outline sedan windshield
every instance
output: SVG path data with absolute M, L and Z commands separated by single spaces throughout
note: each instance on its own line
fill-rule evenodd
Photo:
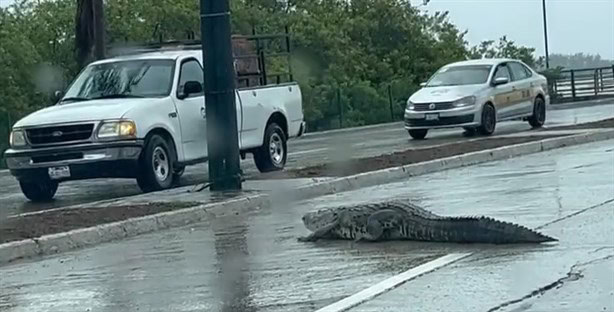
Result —
M 167 96 L 170 92 L 173 75 L 174 61 L 170 60 L 132 60 L 130 61 L 121 61 L 88 66 L 78 77 L 63 97 L 62 102 L 74 102 L 105 98 L 129 98 L 160 97 Z
M 443 68 L 433 75 L 425 87 L 452 86 L 462 85 L 481 84 L 486 83 L 492 66 L 490 65 L 465 65 L 461 66 L 455 66 Z

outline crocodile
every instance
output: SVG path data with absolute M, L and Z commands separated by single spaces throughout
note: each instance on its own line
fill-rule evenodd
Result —
M 374 242 L 396 240 L 407 240 L 431 242 L 501 244 L 554 242 L 558 240 L 520 225 L 501 221 L 488 217 L 456 217 L 440 216 L 411 203 L 398 200 L 335 207 L 322 209 L 306 213 L 302 219 L 304 226 L 313 233 L 304 237 L 298 237 L 300 242 L 312 242 L 321 239 L 336 239 Z

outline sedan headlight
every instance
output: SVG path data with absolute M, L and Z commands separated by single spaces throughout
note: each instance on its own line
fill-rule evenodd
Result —
M 132 138 L 136 137 L 136 124 L 132 121 L 106 121 L 108 122 L 103 122 L 99 128 L 97 135 L 98 139 L 109 139 L 128 138 Z
M 475 105 L 476 101 L 476 97 L 474 96 L 467 96 L 455 101 L 453 104 L 454 107 L 469 107 Z
M 409 110 L 414 110 L 414 103 L 408 100 L 407 103 L 406 109 L 407 108 Z
M 9 143 L 11 147 L 22 147 L 26 145 L 27 143 L 26 144 L 25 132 L 22 130 L 15 130 L 11 132 L 9 139 Z

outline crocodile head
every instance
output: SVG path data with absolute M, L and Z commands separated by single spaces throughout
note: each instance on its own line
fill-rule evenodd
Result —
M 339 215 L 336 211 L 329 209 L 320 209 L 322 210 L 313 211 L 306 213 L 302 218 L 303 223 L 307 229 L 313 232 L 317 231 L 317 230 L 338 220 Z

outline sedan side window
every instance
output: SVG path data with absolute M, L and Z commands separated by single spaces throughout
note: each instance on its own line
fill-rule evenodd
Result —
M 181 94 L 183 93 L 186 82 L 191 81 L 195 81 L 200 83 L 204 89 L 204 75 L 203 70 L 197 60 L 191 60 L 186 62 L 182 63 L 180 71 L 179 83 L 178 88 L 178 93 Z M 190 98 L 191 97 L 199 96 L 205 94 L 202 92 L 198 94 L 190 94 Z
M 511 68 L 513 76 L 514 76 L 514 80 L 522 80 L 527 78 L 528 77 L 524 67 L 519 63 L 515 62 L 513 62 L 509 64 Z
M 505 65 L 499 65 L 497 68 L 493 79 L 501 78 L 503 77 L 508 78 L 509 81 L 511 81 L 511 77 L 507 66 Z

